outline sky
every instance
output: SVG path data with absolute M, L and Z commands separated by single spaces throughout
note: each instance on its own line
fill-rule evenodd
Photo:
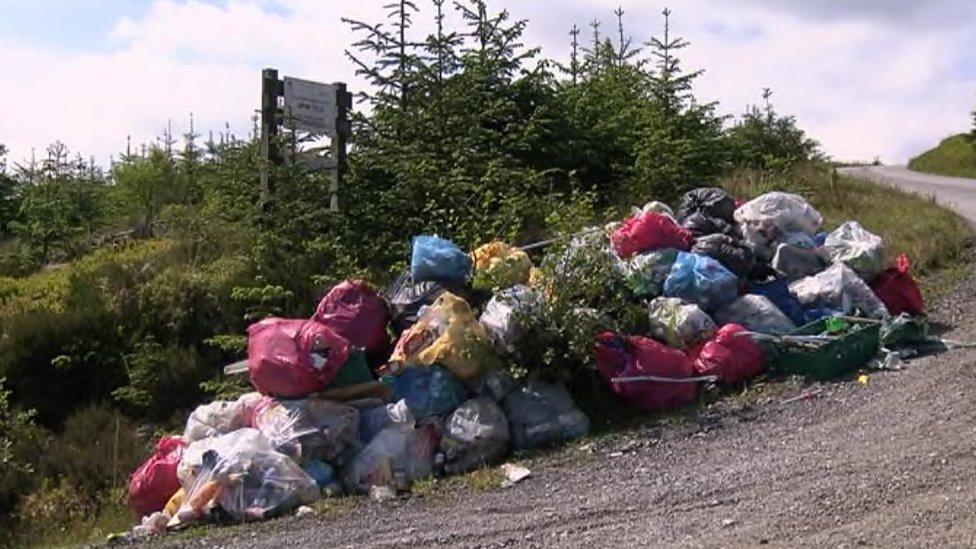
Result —
M 384 18 L 383 0 L 0 0 L 0 142 L 10 148 L 9 161 L 20 163 L 56 140 L 103 165 L 125 148 L 128 136 L 136 144 L 153 140 L 170 122 L 175 135 L 186 131 L 192 113 L 198 133 L 227 131 L 246 136 L 260 96 L 260 68 L 275 67 L 284 75 L 328 82 L 343 81 L 354 91 L 365 86 L 343 52 L 355 38 L 341 17 L 377 22 Z M 529 20 L 524 43 L 541 47 L 545 56 L 564 60 L 568 55 L 568 31 L 574 23 L 585 28 L 596 19 L 607 31 L 615 24 L 612 10 L 621 5 L 629 33 L 639 43 L 660 32 L 664 5 L 672 8 L 672 29 L 692 43 L 683 53 L 684 68 L 706 70 L 695 87 L 699 99 L 719 102 L 721 113 L 735 115 L 761 100 L 761 88 L 771 87 L 776 110 L 793 116 L 836 159 L 902 163 L 951 134 L 969 130 L 976 94 L 976 0 L 622 0 L 488 0 L 492 9 L 508 8 L 513 17 Z M 429 17 L 419 15 L 416 34 L 429 30 Z M 420 7 L 430 6 L 429 0 L 415 0 Z

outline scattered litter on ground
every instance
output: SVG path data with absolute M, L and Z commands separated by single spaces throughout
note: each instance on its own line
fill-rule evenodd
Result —
M 501 487 L 508 487 L 520 482 L 531 476 L 531 471 L 527 468 L 521 465 L 512 463 L 505 463 L 500 467 L 505 476 L 505 480 Z

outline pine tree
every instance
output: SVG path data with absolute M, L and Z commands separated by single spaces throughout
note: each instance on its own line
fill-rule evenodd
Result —
M 7 149 L 5 145 L 0 144 L 0 240 L 6 238 L 10 233 L 10 223 L 15 219 L 19 206 L 20 185 L 18 181 L 7 173 L 7 166 L 6 161 Z

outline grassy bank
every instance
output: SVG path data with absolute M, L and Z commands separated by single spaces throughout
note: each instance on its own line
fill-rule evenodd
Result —
M 968 134 L 960 134 L 945 139 L 936 147 L 910 160 L 908 167 L 917 171 L 949 176 L 976 178 L 976 144 Z

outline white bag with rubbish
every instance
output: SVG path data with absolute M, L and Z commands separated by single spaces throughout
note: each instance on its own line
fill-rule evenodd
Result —
M 184 438 L 188 443 L 228 433 L 249 425 L 255 409 L 262 400 L 263 396 L 256 392 L 252 392 L 241 396 L 235 401 L 216 401 L 197 407 L 189 416 L 184 433 Z
M 799 195 L 781 192 L 772 192 L 760 196 L 744 204 L 734 211 L 734 219 L 739 225 L 744 239 L 760 259 L 770 260 L 777 244 L 784 243 L 804 247 L 813 248 L 812 236 L 820 229 L 823 220 L 821 214 Z
M 648 306 L 651 336 L 675 348 L 682 349 L 692 346 L 697 343 L 711 338 L 717 330 L 716 324 L 709 315 L 696 305 L 688 303 L 679 298 L 658 297 L 652 300 Z
M 515 345 L 525 332 L 525 324 L 529 317 L 539 311 L 544 302 L 543 296 L 535 290 L 523 285 L 517 285 L 499 292 L 488 302 L 481 316 L 480 321 L 497 347 L 506 352 L 513 352 Z
M 411 423 L 397 423 L 384 428 L 356 455 L 346 469 L 344 478 L 348 488 L 361 493 L 368 493 L 371 486 L 386 486 L 395 490 L 406 489 L 411 481 L 431 476 L 434 457 L 438 443 L 436 428 L 431 424 L 415 428 Z
M 321 493 L 316 483 L 295 461 L 272 449 L 271 442 L 256 429 L 244 428 L 228 434 L 192 443 L 184 452 L 179 469 L 180 479 L 187 496 L 169 525 L 206 520 L 217 507 L 227 516 L 236 521 L 251 521 L 276 516 L 319 499 Z
M 797 326 L 774 304 L 767 298 L 761 295 L 747 294 L 740 297 L 716 311 L 714 315 L 715 323 L 723 326 L 727 324 L 738 324 L 750 331 L 755 332 L 774 335 L 783 335 L 792 332 Z
M 865 282 L 852 270 L 842 263 L 834 263 L 830 268 L 816 275 L 804 278 L 791 284 L 790 289 L 804 306 L 824 306 L 850 314 L 858 311 L 870 318 L 882 318 L 888 315 L 886 307 Z
M 491 397 L 479 397 L 467 401 L 452 413 L 445 425 L 445 432 L 439 444 L 445 458 L 445 471 L 449 474 L 458 474 L 491 464 L 503 458 L 507 453 L 509 441 L 509 430 L 508 421 L 504 413 Z
M 339 466 L 359 448 L 359 411 L 351 406 L 322 398 L 313 397 L 304 399 L 268 401 L 255 412 L 254 427 L 260 430 L 271 442 L 274 448 L 300 462 L 309 459 L 326 461 Z
M 653 212 L 667 216 L 677 223 L 677 219 L 672 209 L 665 203 L 657 201 L 652 201 L 645 204 L 642 208 L 632 207 L 631 211 L 632 215 L 636 216 L 644 213 Z
M 833 261 L 844 263 L 864 279 L 870 280 L 884 269 L 884 248 L 882 238 L 866 230 L 856 221 L 848 221 L 826 236 L 824 246 Z
M 774 225 L 782 232 L 800 231 L 812 236 L 820 229 L 823 221 L 822 215 L 804 199 L 798 195 L 777 191 L 764 194 L 744 204 L 735 210 L 734 218 L 737 223 L 748 225 Z

